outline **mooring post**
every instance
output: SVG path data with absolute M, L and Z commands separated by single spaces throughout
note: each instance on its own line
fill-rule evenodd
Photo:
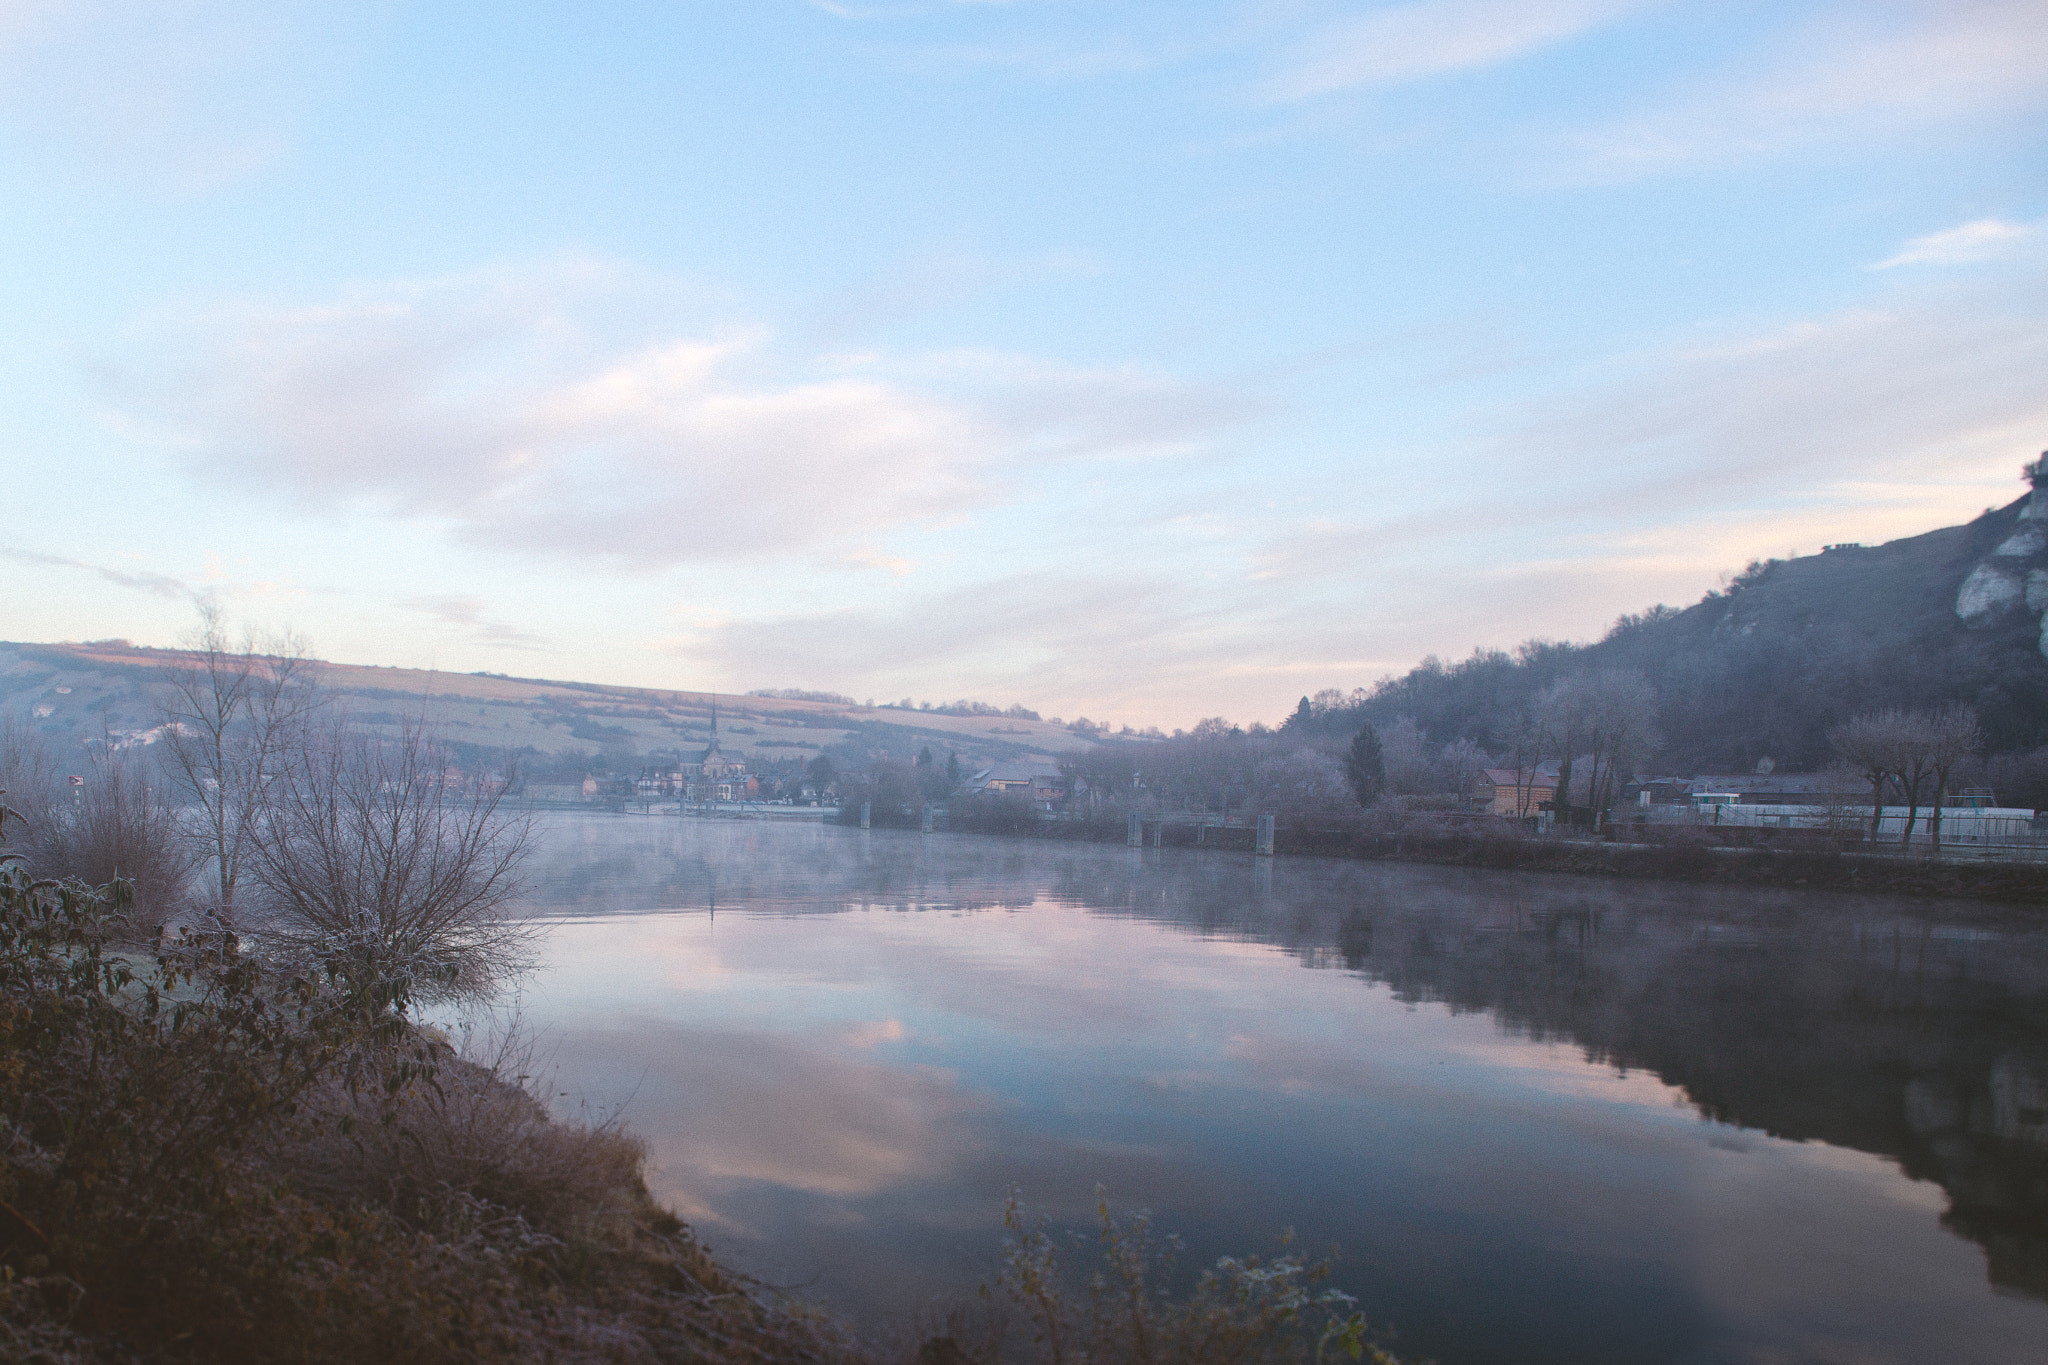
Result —
M 863 830 L 869 829 L 871 824 L 871 802 L 863 802 L 861 807 L 860 826 Z
M 1274 829 L 1275 813 L 1270 811 L 1260 812 L 1258 827 L 1256 850 L 1258 856 L 1271 857 L 1274 853 Z
M 1140 813 L 1134 810 L 1128 814 L 1128 846 L 1134 848 L 1141 848 L 1143 844 L 1143 821 Z

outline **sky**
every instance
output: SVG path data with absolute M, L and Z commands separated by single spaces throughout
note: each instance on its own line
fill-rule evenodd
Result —
M 335 660 L 687 689 L 821 688 L 877 700 L 971 698 L 1132 725 L 1280 719 L 1300 695 L 1532 638 L 1596 639 L 1619 613 L 1693 601 L 1751 560 L 1953 525 L 2023 492 L 2017 469 L 2048 441 L 2048 0 L 1181 0 L 726 0 L 649 4 L 0 0 L 0 638 L 177 644 L 207 597 L 244 626 L 295 629 Z

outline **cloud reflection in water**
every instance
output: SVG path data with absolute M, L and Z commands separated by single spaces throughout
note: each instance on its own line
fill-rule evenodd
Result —
M 1976 1202 L 1947 1216 L 1958 1225 L 1999 1202 L 1986 1174 L 2048 1171 L 2048 1154 L 1995 1139 L 1910 1131 L 1892 1034 L 1913 1019 L 1923 1087 L 1972 1085 L 2048 998 L 2048 943 L 1990 910 L 1304 861 L 1257 869 L 1243 856 L 1078 847 L 816 828 L 581 817 L 552 824 L 537 911 L 562 913 L 527 1013 L 554 1041 L 566 1091 L 612 1106 L 650 1143 L 656 1186 L 726 1255 L 873 1323 L 966 1292 L 992 1270 L 1005 1189 L 1080 1227 L 1096 1182 L 1188 1237 L 1192 1262 L 1264 1246 L 1291 1224 L 1306 1247 L 1341 1244 L 1340 1280 L 1414 1352 L 1447 1360 L 2034 1359 L 2048 1316 L 2025 1277 L 2042 1241 L 1984 1239 L 2008 1294 L 1988 1284 L 1984 1248 L 1944 1228 L 1944 1179 Z M 1953 1008 L 1951 990 L 2021 1002 L 2007 1016 Z

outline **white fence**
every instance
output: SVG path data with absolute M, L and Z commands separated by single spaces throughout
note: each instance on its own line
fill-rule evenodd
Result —
M 1835 829 L 1844 833 L 1869 835 L 1873 810 L 1868 805 L 1736 804 L 1650 806 L 1646 810 L 1653 822 L 1742 828 Z M 2035 823 L 2035 811 L 2022 808 L 1944 807 L 1941 816 L 1941 840 L 1944 848 L 2028 848 L 2048 845 L 2048 839 Z M 1885 806 L 1879 816 L 1877 843 L 1897 845 L 1904 839 L 1911 811 L 1905 806 Z M 1931 844 L 1933 809 L 1922 805 L 1913 820 L 1912 845 L 1921 846 Z

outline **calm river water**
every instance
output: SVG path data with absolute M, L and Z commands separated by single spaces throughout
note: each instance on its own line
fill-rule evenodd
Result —
M 839 829 L 815 823 L 560 815 L 543 824 L 533 911 L 548 920 L 544 966 L 523 992 L 524 1020 L 551 1050 L 563 1111 L 614 1112 L 650 1144 L 653 1185 L 730 1262 L 827 1304 L 865 1326 L 902 1320 L 993 1276 L 1006 1190 L 1068 1227 L 1087 1226 L 1096 1185 L 1186 1239 L 1189 1264 L 1266 1248 L 1289 1226 L 1303 1248 L 1340 1247 L 1336 1278 L 1408 1354 L 1465 1362 L 2048 1361 L 2048 918 L 1988 907 L 1396 866 Z

